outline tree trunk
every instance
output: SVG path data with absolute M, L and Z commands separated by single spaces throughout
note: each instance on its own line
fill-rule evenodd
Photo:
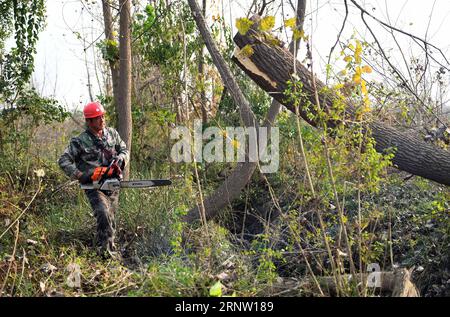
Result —
M 232 201 L 239 197 L 242 190 L 249 182 L 257 166 L 256 162 L 239 163 L 226 179 L 223 184 L 204 200 L 206 218 L 210 219 L 214 217 L 224 208 L 230 205 Z M 281 106 L 279 102 L 274 99 L 265 118 L 264 126 L 268 127 L 268 133 L 270 133 L 270 128 L 274 121 L 278 113 Z M 298 0 L 297 18 L 299 21 L 298 28 L 302 30 L 305 11 L 306 0 Z M 207 35 L 206 25 L 201 25 L 204 21 L 196 19 L 197 24 L 202 31 L 202 36 L 210 38 L 206 42 L 207 48 L 211 51 L 217 50 L 208 33 Z M 186 221 L 192 221 L 199 218 L 199 207 L 195 207 L 188 212 L 185 218 Z M 214 54 L 213 61 L 218 68 L 225 67 L 223 59 L 220 55 Z M 239 94 L 235 92 L 232 95 L 235 101 L 241 97 L 237 96 L 241 93 L 239 87 L 235 87 L 239 90 Z M 194 16 L 199 14 L 194 6 L 190 4 Z M 224 91 L 230 89 L 229 85 L 225 85 Z M 296 49 L 298 48 L 300 41 L 296 41 Z M 223 75 L 231 77 L 231 73 L 227 73 Z M 292 44 L 292 52 L 294 52 L 294 44 Z
M 204 63 L 204 47 L 202 46 L 199 51 L 198 71 L 199 75 L 200 85 L 200 98 L 201 108 L 202 120 L 203 124 L 207 123 L 208 118 L 207 115 L 207 111 L 206 107 L 207 103 L 205 89 Z M 204 18 L 206 14 L 206 0 L 202 0 L 202 14 Z
M 193 16 L 212 58 L 214 63 L 218 69 L 225 86 L 235 102 L 239 106 L 241 119 L 246 127 L 253 127 L 258 125 L 255 117 L 248 102 L 242 93 L 229 68 L 217 48 L 207 28 L 199 6 L 195 0 L 188 0 Z M 242 189 L 248 182 L 257 164 L 252 162 L 250 168 L 243 163 L 239 163 L 237 167 L 219 188 L 212 194 L 204 200 L 203 204 L 206 218 L 210 219 L 216 215 L 222 209 L 238 196 Z M 193 207 L 184 218 L 185 221 L 190 222 L 199 218 L 200 211 L 199 207 Z
M 249 57 L 238 57 L 239 53 L 235 54 L 233 59 L 244 71 L 251 78 L 262 88 L 291 111 L 295 113 L 295 107 L 292 102 L 288 101 L 284 92 L 288 87 L 287 81 L 293 80 L 294 66 L 294 59 L 292 54 L 284 48 L 266 42 L 264 36 L 256 30 L 256 24 L 245 35 L 235 34 L 234 41 L 240 49 L 247 45 L 251 45 L 253 52 Z M 372 132 L 372 136 L 376 142 L 376 150 L 381 153 L 391 147 L 395 147 L 396 151 L 393 160 L 393 165 L 401 170 L 450 186 L 450 152 L 432 145 L 414 137 L 407 133 L 399 131 L 380 122 L 373 122 L 368 125 Z M 296 76 L 303 84 L 304 100 L 300 101 L 299 115 L 306 121 L 312 125 L 317 126 L 316 122 L 307 115 L 307 109 L 300 107 L 308 102 L 316 104 L 311 72 L 296 60 Z M 325 109 L 330 107 L 336 96 L 331 92 L 322 92 L 325 85 L 316 78 L 315 80 L 319 97 L 320 106 Z M 354 111 L 354 107 L 349 101 L 346 110 L 351 116 Z M 331 121 L 327 123 L 332 126 L 337 123 Z
M 103 14 L 104 19 L 105 37 L 108 41 L 114 41 L 114 37 L 112 33 L 113 31 L 113 23 L 110 4 L 110 0 L 102 0 Z M 118 91 L 119 71 L 118 62 L 108 60 L 111 73 L 112 88 L 114 100 L 114 104 L 116 108 L 118 114 Z
M 120 38 L 119 42 L 120 58 L 120 63 L 119 70 L 120 76 L 118 84 L 118 131 L 131 154 L 132 128 L 131 105 L 131 35 L 130 29 L 131 25 L 130 20 L 130 4 L 131 0 L 119 0 L 120 10 Z M 125 169 L 124 174 L 124 179 L 128 179 L 130 166 L 128 164 Z

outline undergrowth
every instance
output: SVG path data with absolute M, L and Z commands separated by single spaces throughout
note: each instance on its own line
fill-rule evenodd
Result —
M 318 196 L 312 196 L 305 174 L 305 166 L 298 151 L 296 124 L 293 117 L 282 112 L 279 119 L 282 158 L 279 173 L 264 176 L 255 172 L 251 185 L 245 188 L 240 197 L 221 213 L 219 218 L 202 225 L 198 222 L 187 224 L 181 220 L 198 196 L 196 181 L 191 166 L 161 162 L 133 165 L 131 179 L 172 178 L 172 186 L 149 190 L 121 190 L 120 207 L 117 216 L 117 240 L 123 256 L 123 261 L 101 259 L 92 248 L 95 231 L 95 219 L 85 195 L 76 183 L 64 178 L 53 158 L 30 158 L 25 166 L 17 166 L 0 175 L 0 287 L 2 296 L 293 296 L 322 296 L 313 278 L 333 277 L 333 262 L 339 275 L 350 273 L 350 256 L 357 271 L 365 271 L 368 264 L 377 262 L 386 272 L 399 267 L 414 268 L 413 279 L 424 296 L 448 296 L 449 192 L 445 187 L 419 178 L 406 179 L 406 175 L 385 166 L 379 179 L 367 179 L 373 190 L 362 190 L 359 194 L 351 175 L 356 172 L 349 164 L 355 160 L 348 148 L 338 151 L 339 139 L 330 151 L 338 181 L 336 187 L 345 218 L 341 220 L 323 155 L 309 156 L 310 167 Z M 321 133 L 302 123 L 301 130 L 307 153 L 323 153 L 323 139 Z M 211 192 L 223 179 L 218 166 L 205 164 L 199 169 L 204 192 Z M 351 296 L 361 294 L 356 285 L 341 285 L 340 293 Z M 349 256 L 340 221 L 345 222 L 351 252 Z M 331 246 L 332 262 L 323 239 L 324 235 Z M 155 157 L 161 159 L 167 149 L 162 147 Z M 326 225 L 321 228 L 319 214 Z M 367 296 L 379 295 L 368 291 Z M 366 165 L 362 169 L 374 170 Z

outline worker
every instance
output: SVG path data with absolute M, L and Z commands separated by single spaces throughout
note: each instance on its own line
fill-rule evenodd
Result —
M 104 107 L 98 102 L 89 102 L 84 107 L 83 112 L 86 123 L 86 130 L 76 137 L 72 138 L 69 145 L 59 159 L 58 163 L 64 173 L 72 179 L 76 179 L 82 184 L 88 184 L 92 182 L 94 171 L 102 167 L 112 166 L 115 176 L 121 176 L 121 172 L 128 163 L 129 159 L 129 152 L 119 134 L 114 128 L 106 127 Z M 115 243 L 115 214 L 118 206 L 119 190 L 109 190 L 85 189 L 85 193 L 90 203 L 97 222 L 97 226 L 95 243 L 98 253 L 103 257 L 120 258 L 120 254 L 117 249 Z

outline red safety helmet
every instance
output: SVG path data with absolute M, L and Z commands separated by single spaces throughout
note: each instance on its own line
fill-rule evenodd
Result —
M 102 105 L 98 102 L 88 102 L 90 103 L 86 104 L 83 110 L 84 117 L 85 119 L 94 118 L 102 115 L 105 114 L 105 111 Z

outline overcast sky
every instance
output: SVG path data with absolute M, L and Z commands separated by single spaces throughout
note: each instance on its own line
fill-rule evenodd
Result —
M 86 62 L 91 71 L 91 80 L 94 95 L 99 93 L 99 84 L 103 80 L 96 77 L 94 70 L 94 60 L 92 56 L 96 41 L 103 39 L 101 15 L 93 16 L 83 6 L 80 0 L 47 0 L 47 27 L 40 35 L 35 62 L 35 71 L 33 77 L 34 85 L 46 96 L 53 96 L 69 109 L 81 108 L 89 99 L 87 80 Z M 405 31 L 427 40 L 441 49 L 447 57 L 450 46 L 450 37 L 448 33 L 450 29 L 450 1 L 446 0 L 427 1 L 419 0 L 374 0 L 372 1 L 359 1 L 371 14 Z M 313 55 L 316 60 L 320 60 L 315 71 L 319 73 L 323 72 L 323 65 L 341 27 L 345 11 L 343 0 L 328 1 L 320 0 L 316 1 L 310 0 L 307 7 L 307 18 L 305 22 L 306 33 L 313 36 Z M 361 21 L 360 12 L 353 7 L 348 0 L 350 12 L 342 40 L 355 33 L 360 38 L 372 39 Z M 212 1 L 216 10 L 224 12 L 227 20 L 232 21 L 244 15 L 250 1 L 225 0 L 223 7 L 218 0 Z M 406 56 L 423 54 L 410 38 L 398 35 L 398 40 Z M 370 18 L 365 18 L 377 33 L 386 48 L 394 48 L 395 46 L 391 36 Z M 395 48 L 392 52 L 394 64 L 402 65 L 401 55 L 396 55 Z M 280 10 L 274 13 L 278 23 L 282 23 L 282 12 Z M 93 6 L 97 13 L 101 14 L 101 1 L 97 0 L 97 4 Z M 74 32 L 78 32 L 85 41 L 78 38 Z M 85 61 L 84 47 L 88 48 Z M 286 14 L 289 5 L 284 5 Z M 303 54 L 300 50 L 299 59 Z

